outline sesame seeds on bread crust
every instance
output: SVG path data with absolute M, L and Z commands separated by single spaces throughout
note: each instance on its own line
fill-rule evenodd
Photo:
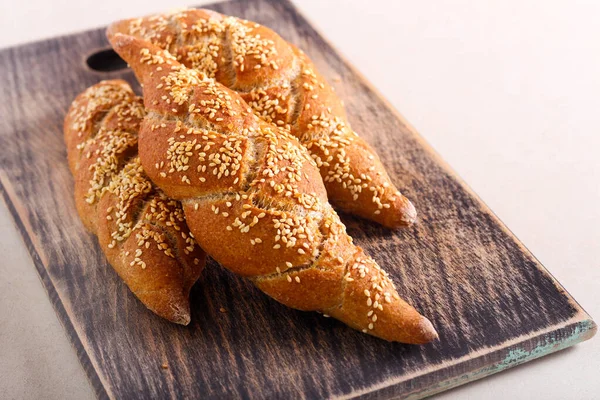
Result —
M 339 218 L 327 200 L 327 194 L 316 163 L 303 146 L 286 130 L 258 118 L 237 93 L 221 85 L 206 74 L 185 67 L 168 53 L 147 42 L 127 35 L 115 34 L 112 38 L 113 47 L 133 68 L 144 89 L 144 101 L 147 111 L 140 128 L 139 151 L 142 166 L 150 179 L 170 197 L 182 202 L 187 224 L 200 246 L 220 264 L 238 274 L 249 278 L 264 292 L 284 304 L 298 309 L 318 311 L 330 315 L 363 332 L 392 341 L 423 343 L 435 339 L 436 333 L 429 321 L 401 299 L 388 275 L 351 240 Z

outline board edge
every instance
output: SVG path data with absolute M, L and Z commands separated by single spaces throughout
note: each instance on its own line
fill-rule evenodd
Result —
M 496 353 L 505 353 L 501 362 L 493 364 L 489 366 L 474 370 L 472 372 L 449 378 L 440 382 L 434 387 L 429 388 L 420 392 L 410 394 L 405 400 L 417 400 L 432 396 L 455 388 L 463 385 L 504 371 L 518 366 L 534 360 L 563 350 L 590 339 L 596 334 L 598 329 L 597 325 L 593 320 L 588 318 L 564 327 L 530 339 L 522 342 L 517 345 L 499 349 Z M 561 341 L 553 342 L 548 335 L 556 332 L 569 330 L 570 329 L 574 330 L 572 334 Z M 532 350 L 526 350 L 519 346 L 525 345 L 533 345 Z M 546 341 L 546 344 L 536 346 L 535 343 L 542 340 Z
M 393 379 L 343 395 L 337 396 L 336 399 L 355 399 L 388 398 L 387 392 L 393 392 L 392 397 L 407 400 L 418 400 L 444 392 L 465 384 L 475 381 L 565 349 L 590 339 L 597 333 L 598 327 L 596 323 L 583 312 L 573 318 L 564 326 L 554 325 L 532 337 L 526 339 L 522 336 L 509 345 L 503 343 L 493 347 L 494 351 L 475 357 L 467 356 L 454 360 L 454 362 L 438 364 L 437 368 L 425 373 L 416 372 L 410 377 L 397 380 Z M 401 393 L 403 387 L 419 386 L 419 381 L 425 381 L 442 368 L 451 368 L 465 371 L 453 375 L 429 387 Z M 484 360 L 491 357 L 501 360 L 484 366 Z M 556 339 L 551 336 L 556 333 L 565 334 L 564 338 Z M 479 363 L 481 367 L 469 368 L 470 364 Z M 394 387 L 399 391 L 394 393 Z
M 12 200 L 6 185 L 6 178 L 2 170 L 0 172 L 0 195 L 2 202 L 8 210 L 13 221 L 14 226 L 20 235 L 27 250 L 36 269 L 42 285 L 46 291 L 51 304 L 64 330 L 69 341 L 73 347 L 97 398 L 102 399 L 110 399 L 109 393 L 107 389 L 104 385 L 89 356 L 83 345 L 82 341 L 69 318 L 68 314 L 58 293 L 42 262 L 42 258 L 37 249 L 34 242 L 19 215 Z

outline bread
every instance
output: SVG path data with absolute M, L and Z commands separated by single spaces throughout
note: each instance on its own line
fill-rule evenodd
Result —
M 117 33 L 112 39 L 115 50 L 130 64 L 144 89 L 144 103 L 148 112 L 140 128 L 139 151 L 142 164 L 150 179 L 169 196 L 182 202 L 187 222 L 200 246 L 219 263 L 235 273 L 251 279 L 258 288 L 280 302 L 296 309 L 318 311 L 339 319 L 354 328 L 390 341 L 424 343 L 436 338 L 436 333 L 429 321 L 399 297 L 389 276 L 358 247 L 353 244 L 338 216 L 327 201 L 327 195 L 316 164 L 295 138 L 285 131 L 256 117 L 239 95 L 199 72 L 182 66 L 168 53 L 145 41 Z
M 319 167 L 331 202 L 340 209 L 378 222 L 388 227 L 394 228 L 411 224 L 416 218 L 415 207 L 395 187 L 374 150 L 351 129 L 342 102 L 305 54 L 269 29 L 256 23 L 222 15 L 211 11 L 190 9 L 173 13 L 117 22 L 110 26 L 107 33 L 110 40 L 118 32 L 139 37 L 167 50 L 186 66 L 197 69 L 239 93 L 259 117 L 288 129 L 308 150 Z
M 148 180 L 142 169 L 137 152 L 137 138 L 140 125 L 145 113 L 141 99 L 136 97 L 125 81 L 116 80 L 101 82 L 87 89 L 74 100 L 64 121 L 64 134 L 67 147 L 69 166 L 75 178 L 75 198 L 78 212 L 85 226 L 98 237 L 98 241 L 109 262 L 135 295 L 151 310 L 160 316 L 176 323 L 187 325 L 190 320 L 189 293 L 205 264 L 205 254 L 196 243 L 186 225 L 180 203 L 168 198 Z

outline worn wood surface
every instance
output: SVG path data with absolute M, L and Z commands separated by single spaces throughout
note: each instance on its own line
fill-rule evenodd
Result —
M 237 1 L 210 6 L 217 11 L 253 20 L 269 26 L 307 52 L 344 99 L 353 127 L 377 149 L 394 180 L 420 211 L 420 223 L 408 230 L 392 232 L 366 221 L 343 215 L 351 236 L 392 274 L 400 293 L 434 322 L 441 339 L 424 347 L 393 344 L 356 332 L 333 320 L 287 308 L 264 296 L 254 287 L 211 262 L 192 292 L 192 324 L 187 328 L 168 323 L 146 310 L 107 264 L 93 236 L 84 231 L 74 208 L 72 178 L 68 170 L 61 123 L 69 104 L 78 93 L 100 80 L 120 77 L 134 83 L 132 72 L 124 70 L 101 73 L 90 70 L 84 62 L 89 54 L 108 46 L 101 29 L 0 51 L 0 189 L 59 316 L 99 397 L 126 398 L 190 397 L 295 398 L 349 397 L 382 398 L 400 397 L 421 398 L 575 344 L 592 336 L 597 329 L 593 321 L 527 250 L 439 158 L 410 126 L 351 68 L 287 1 L 263 0 Z

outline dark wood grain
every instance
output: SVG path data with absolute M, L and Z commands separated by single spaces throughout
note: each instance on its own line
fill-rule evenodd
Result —
M 353 127 L 377 149 L 395 182 L 416 204 L 421 221 L 411 229 L 396 232 L 344 215 L 351 236 L 391 273 L 400 293 L 433 321 L 441 340 L 423 347 L 389 343 L 357 332 L 317 314 L 294 311 L 269 299 L 249 284 L 211 262 L 192 292 L 192 324 L 186 328 L 159 319 L 138 302 L 106 262 L 93 236 L 85 232 L 75 212 L 72 179 L 67 167 L 61 130 L 64 113 L 76 94 L 100 80 L 120 77 L 134 83 L 131 71 L 93 72 L 85 63 L 87 55 L 108 46 L 101 29 L 0 51 L 0 189 L 56 310 L 99 397 L 120 398 L 198 397 L 207 398 L 296 398 L 349 397 L 382 398 L 399 397 L 420 398 L 499 371 L 585 340 L 595 333 L 596 325 L 577 303 L 477 197 L 456 176 L 400 116 L 351 68 L 287 1 L 255 0 L 220 3 L 209 8 L 255 21 L 267 25 L 306 51 L 345 101 Z

